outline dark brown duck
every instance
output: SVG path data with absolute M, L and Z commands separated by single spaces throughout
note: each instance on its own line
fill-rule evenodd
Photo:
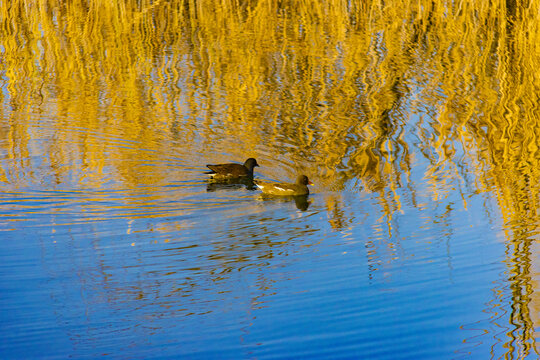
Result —
M 254 167 L 258 167 L 259 166 L 257 162 L 254 158 L 248 158 L 243 165 L 234 163 L 220 164 L 213 165 L 211 164 L 206 165 L 211 171 L 207 172 L 212 178 L 217 180 L 221 179 L 244 178 L 253 178 Z

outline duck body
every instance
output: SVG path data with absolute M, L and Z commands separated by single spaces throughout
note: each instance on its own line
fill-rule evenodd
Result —
M 206 165 L 211 171 L 207 172 L 208 175 L 215 180 L 226 180 L 238 178 L 253 178 L 254 167 L 258 167 L 259 166 L 257 162 L 254 158 L 250 158 L 245 161 L 243 165 L 234 163 L 220 164 L 213 165 L 211 164 Z
M 272 183 L 268 182 L 256 181 L 255 184 L 265 194 L 279 196 L 304 196 L 309 194 L 309 189 L 307 185 L 313 185 L 305 175 L 300 175 L 297 179 L 296 183 Z

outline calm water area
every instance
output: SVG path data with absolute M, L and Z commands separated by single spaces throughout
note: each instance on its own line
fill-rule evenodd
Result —
M 309 5 L 290 2 L 131 1 L 31 4 L 16 0 L 0 4 L 0 311 L 0 358 L 5 359 L 162 359 L 539 359 L 540 330 L 540 74 L 540 34 L 537 1 L 524 8 L 502 3 L 455 8 L 452 2 L 397 1 L 390 4 L 329 1 Z M 262 196 L 260 190 L 241 184 L 222 184 L 208 181 L 206 164 L 242 163 L 249 157 L 256 157 L 255 180 L 294 182 L 298 174 L 306 174 L 313 183 L 307 203 L 288 198 Z

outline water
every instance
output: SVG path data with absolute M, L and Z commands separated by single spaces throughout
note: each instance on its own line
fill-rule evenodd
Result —
M 50 8 L 0 5 L 0 17 L 8 22 L 0 36 L 0 275 L 0 354 L 3 359 L 37 358 L 336 359 L 537 359 L 540 307 L 538 294 L 540 207 L 537 100 L 536 54 L 526 50 L 536 43 L 533 23 L 517 9 L 506 33 L 485 30 L 506 9 L 462 9 L 455 13 L 451 5 L 415 4 L 343 6 L 329 2 L 313 8 L 284 2 L 280 5 L 231 7 L 202 2 L 195 8 L 174 2 L 117 6 L 96 2 L 90 8 L 51 3 Z M 247 186 L 208 183 L 205 163 L 243 162 L 248 156 L 257 158 L 256 178 L 291 182 L 302 172 L 314 183 L 307 203 L 267 197 Z M 396 28 L 398 13 L 406 27 Z M 528 37 L 518 36 L 526 26 Z
M 140 168 L 143 178 L 155 168 L 166 168 L 162 181 L 152 186 L 45 190 L 33 185 L 23 191 L 2 191 L 1 273 L 2 345 L 5 357 L 97 357 L 107 355 L 115 357 L 258 358 L 288 357 L 331 358 L 496 358 L 505 354 L 503 335 L 509 331 L 508 319 L 512 306 L 503 222 L 490 193 L 468 194 L 465 199 L 451 190 L 446 198 L 434 202 L 423 192 L 416 193 L 416 204 L 404 200 L 400 210 L 387 214 L 377 195 L 346 189 L 338 192 L 315 186 L 307 211 L 299 210 L 293 201 L 264 200 L 258 191 L 248 191 L 245 187 L 208 191 L 202 164 L 212 160 L 201 157 L 198 162 L 178 166 L 169 160 Z M 269 159 L 261 159 L 261 169 L 271 167 Z M 407 200 L 407 189 L 397 189 L 399 196 Z

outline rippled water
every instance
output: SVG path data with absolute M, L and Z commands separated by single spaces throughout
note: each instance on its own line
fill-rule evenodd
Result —
M 1 196 L 1 281 L 2 343 L 6 356 L 95 357 L 105 355 L 135 358 L 184 356 L 190 358 L 354 357 L 383 358 L 497 358 L 505 355 L 508 337 L 522 330 L 510 320 L 515 310 L 508 259 L 509 251 L 503 222 L 492 193 L 459 192 L 449 188 L 446 197 L 436 200 L 419 190 L 413 200 L 405 187 L 395 191 L 404 200 L 399 209 L 388 214 L 378 195 L 348 187 L 338 192 L 315 185 L 307 211 L 299 210 L 293 201 L 261 198 L 260 192 L 240 187 L 209 188 L 202 165 L 214 159 L 193 155 L 185 159 L 181 153 L 152 162 L 132 160 L 142 179 L 159 169 L 163 177 L 152 185 L 130 186 L 120 182 L 107 182 L 96 188 L 59 183 L 29 184 L 15 191 L 5 184 Z M 418 161 L 410 179 L 416 189 L 430 186 L 422 176 L 424 164 Z M 261 156 L 259 177 L 272 172 L 272 159 Z
M 425 2 L 338 6 L 331 1 L 314 8 L 286 2 L 257 6 L 185 2 L 125 3 L 123 8 L 89 0 L 90 6 L 56 3 L 32 5 L 14 0 L 11 7 L 0 2 L 0 61 L 0 358 L 45 358 L 328 359 L 537 359 L 540 316 L 539 278 L 540 224 L 539 120 L 534 50 L 536 22 L 527 19 L 526 8 L 462 8 Z M 302 172 L 314 182 L 308 202 L 266 197 L 242 184 L 218 184 L 207 181 L 206 163 L 242 162 L 252 155 L 260 165 L 254 172 L 257 179 L 292 181 Z M 496 28 L 501 12 L 513 17 L 511 22 Z M 403 30 L 396 29 L 396 14 L 402 15 Z

